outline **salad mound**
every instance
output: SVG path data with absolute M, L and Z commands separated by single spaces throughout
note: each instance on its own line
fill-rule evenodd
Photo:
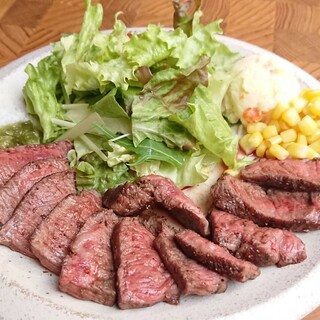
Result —
M 77 171 L 78 184 L 80 188 L 95 188 L 101 192 L 142 175 L 153 173 L 169 177 L 180 187 L 191 186 L 206 180 L 214 167 L 221 161 L 230 167 L 235 166 L 238 140 L 221 114 L 221 103 L 231 80 L 229 70 L 239 58 L 238 54 L 231 51 L 223 44 L 215 39 L 215 34 L 221 34 L 220 20 L 203 25 L 200 21 L 202 11 L 198 10 L 190 17 L 175 0 L 175 29 L 170 30 L 151 24 L 141 33 L 131 32 L 119 18 L 120 12 L 115 17 L 114 29 L 110 32 L 99 32 L 103 16 L 103 10 L 100 4 L 94 5 L 88 0 L 81 31 L 77 34 L 63 35 L 60 42 L 53 44 L 52 54 L 40 61 L 37 66 L 28 65 L 25 71 L 29 76 L 23 91 L 28 113 L 38 121 L 43 134 L 42 143 L 65 139 L 74 140 L 74 149 L 69 154 L 70 163 Z

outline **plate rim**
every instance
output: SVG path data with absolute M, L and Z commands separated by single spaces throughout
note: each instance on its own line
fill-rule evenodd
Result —
M 230 44 L 241 47 L 244 47 L 250 51 L 267 55 L 274 57 L 294 70 L 300 80 L 301 79 L 311 87 L 316 88 L 320 88 L 320 81 L 308 73 L 300 67 L 295 65 L 291 62 L 273 52 L 250 43 L 224 35 L 214 35 L 218 40 L 229 46 Z M 6 65 L 0 68 L 0 79 L 3 79 L 18 68 L 24 65 L 26 66 L 31 60 L 38 58 L 50 53 L 52 48 L 51 45 L 47 45 L 34 50 L 12 61 Z M 279 304 L 279 297 L 284 296 L 281 301 L 285 301 L 287 297 L 292 296 L 292 292 L 296 288 L 291 287 L 286 290 L 282 291 L 276 298 L 272 298 L 250 309 L 255 309 L 254 312 L 256 315 L 261 314 L 261 311 L 267 306 L 273 305 L 273 307 L 282 307 Z M 241 310 L 238 315 L 232 314 L 214 318 L 216 320 L 221 319 L 226 320 L 247 319 L 252 317 L 251 313 L 253 310 L 247 310 L 243 311 Z M 307 275 L 297 283 L 303 286 L 307 281 L 308 283 L 313 282 L 317 279 L 316 272 L 320 273 L 320 261 L 317 266 L 316 264 Z M 313 303 L 316 299 L 312 299 L 312 304 L 310 300 L 307 306 L 306 304 L 302 310 L 294 314 L 298 317 L 307 315 L 315 308 L 320 305 L 320 301 L 318 300 L 317 304 Z M 127 30 L 135 32 L 140 32 L 146 29 L 145 27 L 132 27 Z M 109 32 L 112 30 L 104 30 L 104 32 Z M 164 28 L 168 30 L 172 28 Z

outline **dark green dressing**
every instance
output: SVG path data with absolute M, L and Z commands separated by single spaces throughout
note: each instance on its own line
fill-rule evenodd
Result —
M 13 147 L 21 145 L 36 144 L 41 143 L 41 135 L 39 130 L 35 127 L 31 121 L 26 121 L 24 122 L 20 122 L 4 126 L 0 128 L 0 149 Z

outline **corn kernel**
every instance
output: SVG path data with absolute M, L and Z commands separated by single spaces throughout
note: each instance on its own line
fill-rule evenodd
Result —
M 251 136 L 248 139 L 248 141 L 249 145 L 253 147 L 253 148 L 257 148 L 261 143 L 263 141 L 263 137 L 261 133 L 259 132 L 255 132 L 249 135 Z
M 270 155 L 271 154 L 276 158 L 279 160 L 283 160 L 287 158 L 289 156 L 289 152 L 284 148 L 277 144 L 273 145 L 269 148 Z
M 316 100 L 312 100 L 309 104 L 309 111 L 312 115 L 317 116 L 319 117 L 320 115 L 320 99 L 314 99 Z
M 279 103 L 273 110 L 272 115 L 272 119 L 276 120 L 280 119 L 281 115 L 282 117 L 283 112 L 289 108 L 289 105 L 287 104 Z
M 256 149 L 256 155 L 261 158 L 262 157 L 264 156 L 267 149 L 267 145 L 265 141 L 263 141 Z
M 280 136 L 281 136 L 283 142 L 285 143 L 294 142 L 297 138 L 297 134 L 296 130 L 292 129 L 290 129 L 280 132 Z
M 282 117 L 281 117 L 288 125 L 292 127 L 296 125 L 300 121 L 300 117 L 298 113 L 293 107 L 289 108 L 282 113 Z
M 281 143 L 280 146 L 281 146 L 285 149 L 287 149 L 287 147 L 291 144 L 293 143 L 291 142 L 287 142 L 289 143 Z
M 302 113 L 302 114 L 306 115 L 310 114 L 309 108 L 309 104 L 308 104 L 303 108 Z
M 267 125 L 265 123 L 261 122 L 257 122 L 255 123 L 249 123 L 246 128 L 247 132 L 250 133 L 261 132 Z
M 274 159 L 275 157 L 270 151 L 268 148 L 265 153 L 265 157 L 269 159 Z
M 310 101 L 315 98 L 320 98 L 320 89 L 305 89 L 302 93 L 302 97 L 309 101 Z
M 313 134 L 306 137 L 308 144 L 310 144 L 314 142 L 319 139 L 320 139 L 320 129 L 317 129 Z
M 270 125 L 269 127 L 269 125 L 262 130 L 262 134 L 265 139 L 272 138 L 270 137 L 274 136 L 278 135 L 278 131 L 275 125 Z
M 267 139 L 266 142 L 268 148 L 270 148 L 272 145 L 279 144 L 282 142 L 282 139 L 280 135 L 275 135 L 277 136 L 274 136 L 270 138 Z
M 248 155 L 249 154 L 253 152 L 255 148 L 250 145 L 249 141 L 248 141 L 251 136 L 251 134 L 247 134 L 243 136 L 239 141 L 239 143 L 241 147 L 245 153 L 246 154 Z
M 299 143 L 291 143 L 288 147 L 287 145 L 287 150 L 289 153 L 291 157 L 298 159 L 306 159 L 306 158 L 310 159 L 314 158 L 318 156 L 317 152 L 314 151 L 311 147 L 298 144 Z
M 308 146 L 313 149 L 315 152 L 320 153 L 320 139 L 319 139 L 315 141 Z
M 276 126 L 278 132 L 282 130 L 281 129 L 280 122 L 277 120 L 271 120 L 268 124 L 268 125 L 272 125 Z
M 282 131 L 287 130 L 291 128 L 285 121 L 281 120 L 278 121 L 280 129 L 279 131 Z
M 298 122 L 298 125 L 300 132 L 306 135 L 311 135 L 315 133 L 318 127 L 317 124 L 310 116 L 306 115 L 307 116 L 304 116 L 302 120 Z
M 295 110 L 299 113 L 301 113 L 306 105 L 307 105 L 307 101 L 304 98 L 300 97 L 299 98 L 293 99 L 290 103 L 291 106 L 295 108 Z
M 304 135 L 300 133 L 298 133 L 297 136 L 296 142 L 301 145 L 307 146 L 308 144 L 307 137 Z

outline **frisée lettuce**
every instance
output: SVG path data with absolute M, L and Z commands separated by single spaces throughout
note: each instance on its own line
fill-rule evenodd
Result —
M 74 148 L 69 154 L 69 160 L 77 173 L 78 187 L 83 188 L 94 188 L 102 192 L 123 182 L 132 180 L 141 175 L 152 173 L 168 176 L 180 187 L 191 186 L 206 180 L 216 164 L 222 161 L 229 167 L 236 166 L 237 138 L 221 114 L 221 103 L 231 80 L 228 71 L 239 58 L 238 54 L 231 52 L 226 46 L 215 39 L 215 34 L 221 34 L 220 21 L 215 21 L 206 25 L 201 24 L 201 11 L 197 10 L 192 17 L 184 16 L 179 12 L 182 23 L 175 23 L 176 28 L 170 30 L 151 24 L 141 33 L 132 33 L 119 18 L 120 14 L 116 14 L 114 28 L 109 34 L 99 31 L 104 16 L 101 4 L 91 5 L 91 0 L 85 0 L 87 7 L 79 34 L 63 35 L 60 42 L 54 44 L 51 55 L 41 60 L 37 66 L 28 65 L 26 71 L 28 78 L 23 90 L 27 111 L 39 122 L 43 135 L 43 143 L 65 139 L 74 140 Z M 180 8 L 175 0 L 175 10 Z

